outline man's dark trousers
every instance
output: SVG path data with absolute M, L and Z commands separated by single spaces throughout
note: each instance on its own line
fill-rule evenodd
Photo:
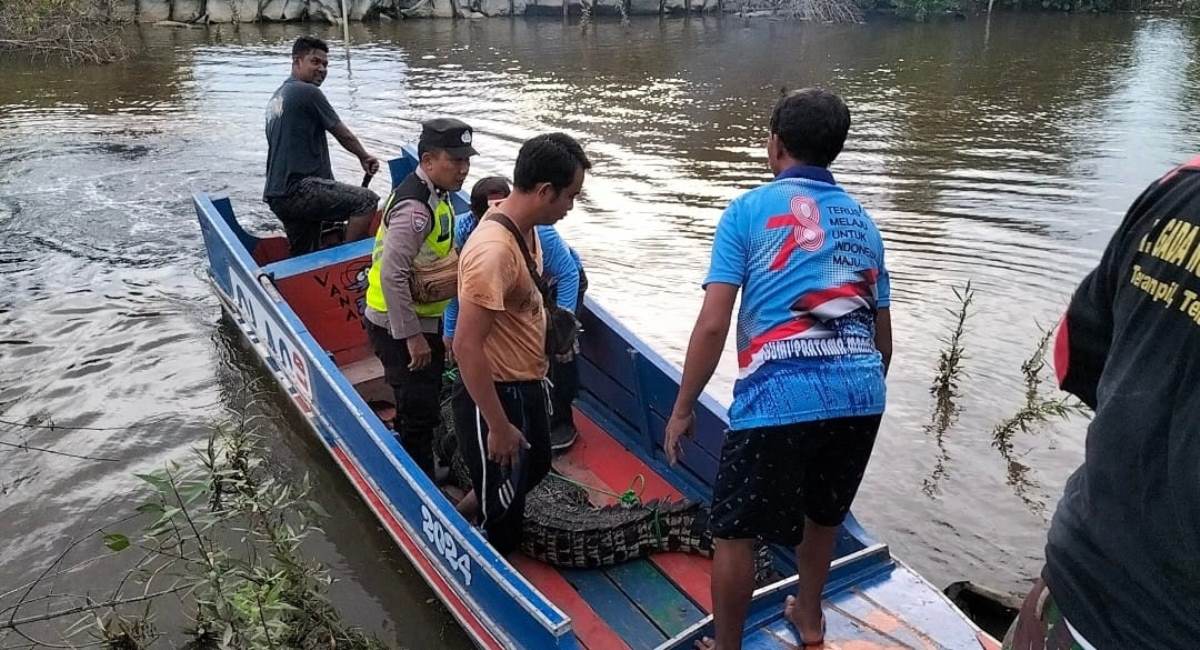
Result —
M 424 334 L 431 351 L 430 363 L 419 370 L 410 370 L 408 366 L 411 360 L 405 340 L 393 338 L 388 330 L 364 320 L 373 350 L 383 365 L 385 380 L 394 390 L 396 412 L 393 427 L 400 443 L 421 469 L 432 479 L 434 475 L 433 435 L 440 421 L 440 391 L 445 362 L 445 347 L 440 334 Z
M 551 357 L 549 374 L 553 387 L 551 398 L 552 409 L 551 424 L 552 431 L 564 428 L 574 429 L 573 404 L 579 393 L 580 383 L 578 364 L 578 353 L 573 353 L 567 361 L 560 361 Z M 587 277 L 582 267 L 578 270 L 580 276 L 576 304 L 576 314 L 581 313 L 584 303 L 584 297 L 588 287 Z M 574 442 L 574 434 L 567 437 L 569 442 Z

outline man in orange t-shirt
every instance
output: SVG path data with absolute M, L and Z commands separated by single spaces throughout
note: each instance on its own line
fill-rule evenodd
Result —
M 512 193 L 489 211 L 465 245 L 460 255 L 458 296 L 460 309 L 453 349 L 466 390 L 458 392 L 453 405 L 460 450 L 468 466 L 481 511 L 481 525 L 491 543 L 500 553 L 509 553 L 519 547 L 525 497 L 549 471 L 551 454 L 547 373 L 545 301 L 531 273 L 541 274 L 541 249 L 534 226 L 555 224 L 567 214 L 582 188 L 585 172 L 592 165 L 578 143 L 566 134 L 554 133 L 532 138 L 521 147 L 515 166 Z

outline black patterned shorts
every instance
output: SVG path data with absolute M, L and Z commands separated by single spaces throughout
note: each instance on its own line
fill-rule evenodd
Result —
M 713 536 L 720 539 L 740 539 L 759 538 L 769 542 L 793 546 L 802 542 L 805 517 L 822 526 L 839 526 L 845 518 L 858 489 L 870 456 L 882 415 L 873 415 L 806 422 L 780 426 L 729 431 L 723 446 L 714 492 L 711 516 Z
M 266 202 L 283 224 L 289 241 L 291 254 L 295 256 L 319 249 L 323 222 L 344 222 L 353 217 L 374 215 L 379 199 L 378 195 L 366 188 L 321 178 L 309 177 L 289 183 L 286 196 L 269 198 Z

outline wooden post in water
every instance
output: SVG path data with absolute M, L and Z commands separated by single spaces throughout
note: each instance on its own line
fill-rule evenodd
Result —
M 347 56 L 349 56 L 350 39 L 349 30 L 349 23 L 347 5 L 347 0 L 341 0 L 341 5 L 343 25 L 343 32 L 345 44 L 347 51 Z

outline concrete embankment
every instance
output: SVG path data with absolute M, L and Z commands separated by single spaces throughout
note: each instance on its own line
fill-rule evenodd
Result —
M 715 11 L 720 8 L 718 0 L 566 0 L 345 0 L 346 10 L 350 20 L 355 21 L 409 17 L 478 18 L 498 16 L 543 15 L 561 15 L 566 1 L 568 13 L 577 13 L 586 8 L 594 14 L 620 14 L 624 3 L 624 13 L 636 15 Z M 142 22 L 215 23 L 309 21 L 339 23 L 342 15 L 342 0 L 116 0 L 115 17 Z

